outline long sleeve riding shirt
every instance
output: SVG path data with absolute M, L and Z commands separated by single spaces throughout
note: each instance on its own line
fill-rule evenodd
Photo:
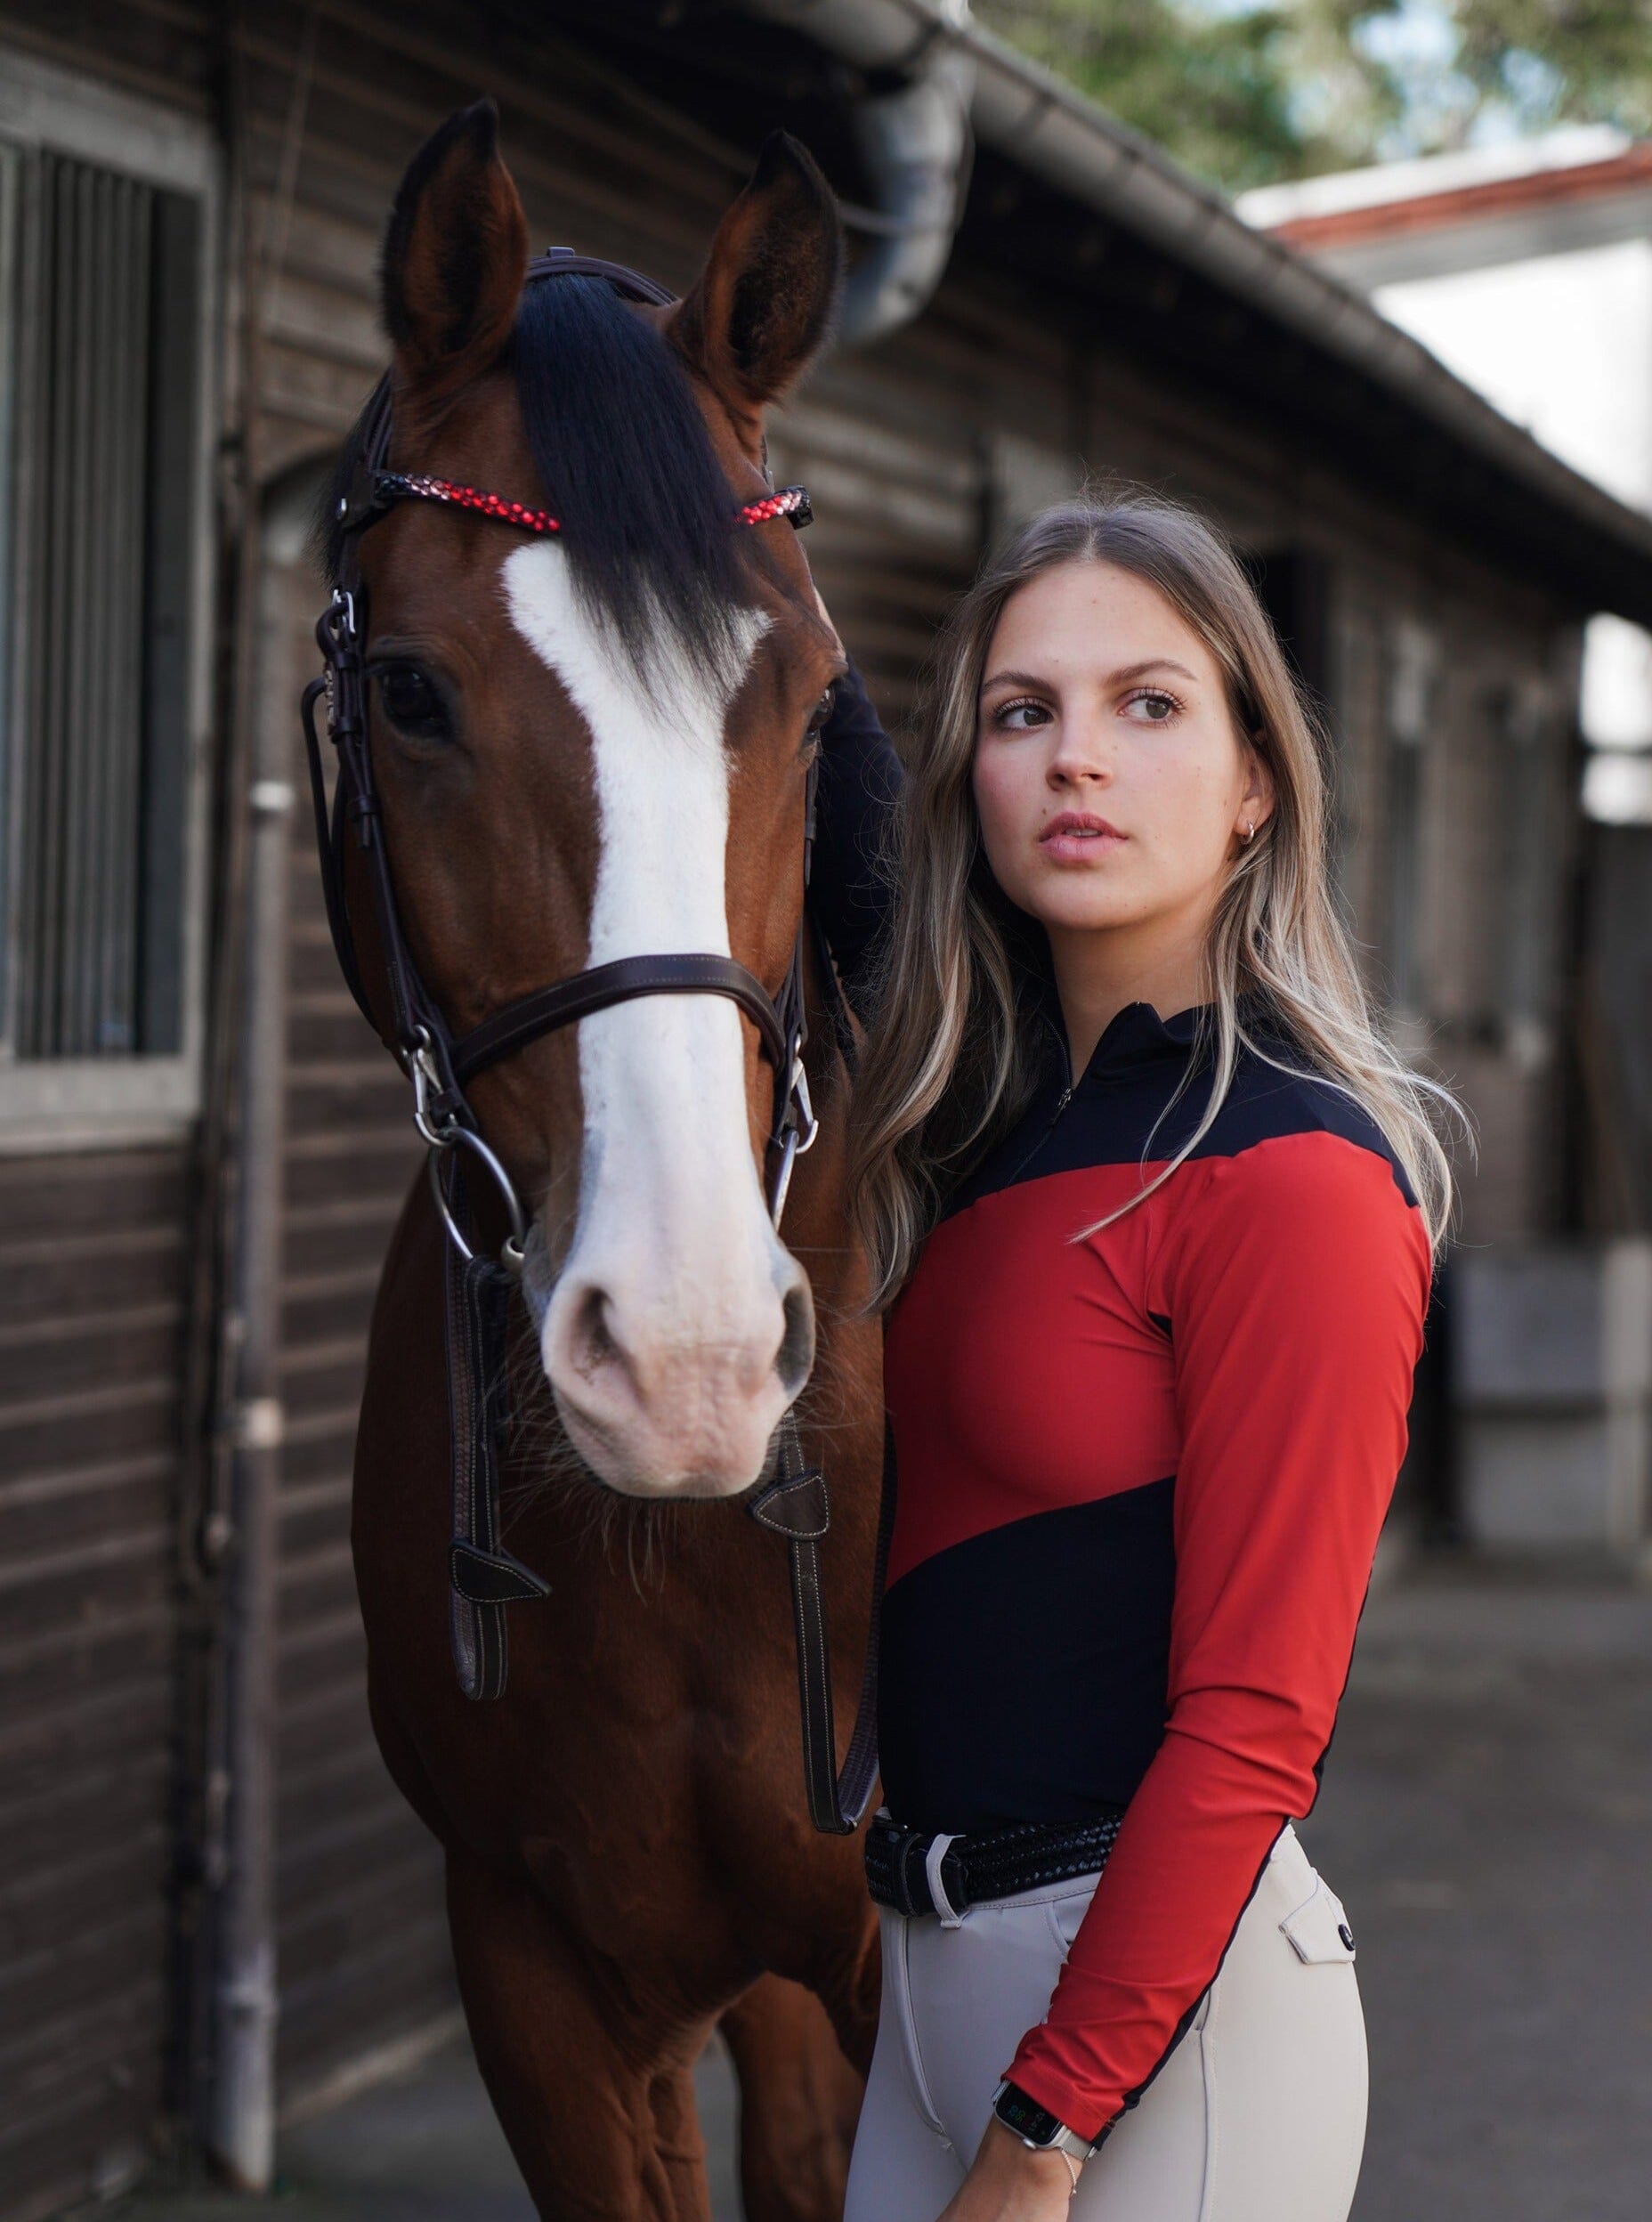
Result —
M 1433 1270 L 1427 1225 L 1405 1170 L 1370 1113 L 1301 1056 L 1255 994 L 1239 1007 L 1250 1036 L 1215 1121 L 1169 1180 L 1106 1228 L 1084 1232 L 1154 1180 L 1198 1126 L 1211 1092 L 1212 1004 L 1163 1016 L 1140 1000 L 1116 1013 L 1081 1073 L 1073 1075 L 1049 969 L 1028 982 L 1048 1055 L 1029 1109 L 951 1196 L 887 1322 L 885 1383 L 899 1480 L 884 1600 L 879 1729 L 884 1796 L 903 1824 L 960 1834 L 1018 1821 L 1073 1822 L 1126 1812 L 1041 2023 L 1027 2031 L 1000 2071 L 1083 2136 L 1097 2138 L 1139 2097 L 1198 2011 L 1284 1824 L 1310 1811 L 1346 1681 L 1378 1538 L 1402 1461 Z

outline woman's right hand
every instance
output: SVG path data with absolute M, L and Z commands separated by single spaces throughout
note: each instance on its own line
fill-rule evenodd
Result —
M 994 2115 L 988 2121 L 966 2181 L 941 2213 L 937 2222 L 1068 2222 L 1070 2202 L 1076 2190 L 1077 2167 L 1062 2151 L 1034 2151 Z

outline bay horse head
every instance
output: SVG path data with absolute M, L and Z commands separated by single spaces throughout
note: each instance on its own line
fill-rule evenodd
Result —
M 825 704 L 845 660 L 785 518 L 767 510 L 764 411 L 790 389 L 824 342 L 840 273 L 840 231 L 831 192 L 803 148 L 777 133 L 718 227 L 700 278 L 681 302 L 628 300 L 601 274 L 530 283 L 523 207 L 497 148 L 498 112 L 486 101 L 452 117 L 417 153 L 397 193 L 382 255 L 382 317 L 393 346 L 386 476 L 424 498 L 400 501 L 358 544 L 365 622 L 365 740 L 400 929 L 418 977 L 456 1040 L 553 981 L 628 960 L 715 952 L 779 996 L 801 932 L 807 779 Z M 773 1095 L 773 1048 L 729 991 L 640 993 L 514 1049 L 466 1087 L 478 1130 L 532 1208 L 522 1275 L 548 1382 L 569 1441 L 603 1483 L 639 1497 L 733 1496 L 759 1479 L 775 1427 L 810 1374 L 815 1334 L 808 1280 L 774 1229 L 761 1177 Z M 387 1040 L 385 963 L 355 857 L 344 876 L 366 1000 Z M 360 468 L 362 426 L 344 465 Z

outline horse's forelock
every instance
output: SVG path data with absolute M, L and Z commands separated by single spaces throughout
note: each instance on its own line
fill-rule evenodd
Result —
M 654 688 L 685 655 L 723 672 L 737 669 L 747 645 L 740 614 L 754 604 L 758 537 L 732 526 L 733 499 L 684 368 L 667 342 L 598 278 L 567 276 L 534 284 L 525 289 L 508 357 L 546 507 L 559 519 L 573 580 L 588 610 L 641 680 Z M 346 441 L 316 521 L 316 548 L 329 582 L 337 581 L 344 548 L 336 510 L 361 456 L 367 410 Z
M 733 499 L 684 369 L 668 343 L 596 277 L 566 277 L 528 287 L 515 328 L 511 359 L 528 436 L 548 506 L 564 525 L 563 540 L 575 584 L 590 613 L 645 680 L 660 677 L 685 654 L 725 673 L 739 669 L 749 644 L 741 614 L 754 604 L 754 536 L 733 526 Z

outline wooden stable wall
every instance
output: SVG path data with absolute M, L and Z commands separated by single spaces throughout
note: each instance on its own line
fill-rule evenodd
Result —
M 292 826 L 281 1297 L 286 1434 L 280 1504 L 279 1869 L 281 2101 L 301 2106 L 450 2023 L 454 2008 L 433 1848 L 392 1790 L 369 1737 L 348 1537 L 349 1472 L 366 1324 L 389 1226 L 417 1162 L 402 1084 L 349 1002 L 328 944 L 303 802 L 293 699 L 312 668 L 317 585 L 306 570 L 295 519 L 381 364 L 370 275 L 387 201 L 404 162 L 434 121 L 483 90 L 497 93 L 537 243 L 571 243 L 686 285 L 750 157 L 632 88 L 598 53 L 545 28 L 555 9 L 287 0 L 228 9 L 178 0 L 0 0 L 0 38 L 218 118 L 249 254 L 231 256 L 255 306 L 251 421 L 227 428 L 254 460 L 265 520 L 265 571 L 253 587 L 260 716 L 290 718 L 301 812 Z M 179 1780 L 174 1696 L 193 1540 L 182 1454 L 193 1209 L 190 1153 L 182 1146 L 0 1164 L 0 2222 L 23 2222 L 129 2174 L 160 2111 L 173 1869 Z M 1440 620 L 1453 670 L 1526 675 L 1565 721 L 1575 638 L 1540 594 L 1439 548 L 1373 494 L 1294 466 L 1288 434 L 1225 415 L 1219 387 L 1189 395 L 1130 368 L 1129 330 L 1089 331 L 962 258 L 919 324 L 882 347 L 830 363 L 773 433 L 778 472 L 809 483 L 820 515 L 808 549 L 832 610 L 892 721 L 905 715 L 935 622 L 997 526 L 1089 470 L 1122 470 L 1208 502 L 1259 555 L 1308 551 L 1328 572 L 1323 682 L 1338 705 L 1347 895 L 1381 985 L 1388 641 L 1406 612 Z M 1491 1145 L 1468 1223 L 1473 1238 L 1546 1224 L 1554 1128 L 1546 1066 L 1512 1062 L 1488 1021 L 1496 924 L 1479 864 L 1437 841 L 1419 897 L 1429 1010 L 1454 1028 Z M 1428 812 L 1454 839 L 1495 791 L 1501 759 L 1462 678 L 1429 745 Z
M 175 1528 L 181 1488 L 181 1409 L 191 1182 L 184 1152 L 154 1149 L 0 1161 L 0 2215 L 51 2213 L 102 2181 L 116 2187 L 142 2163 L 159 2106 L 168 2018 L 174 1726 L 179 1618 Z
M 0 1157 L 0 2217 L 27 2222 L 124 2187 L 153 2159 L 172 2039 L 182 1634 L 190 1615 L 190 1561 L 180 1537 L 193 1526 L 186 1410 L 198 1181 L 193 1139 Z M 210 10 L 179 0 L 143 7 L 12 4 L 0 5 L 0 39 L 79 70 L 96 54 L 114 81 L 202 113 L 210 79 Z

